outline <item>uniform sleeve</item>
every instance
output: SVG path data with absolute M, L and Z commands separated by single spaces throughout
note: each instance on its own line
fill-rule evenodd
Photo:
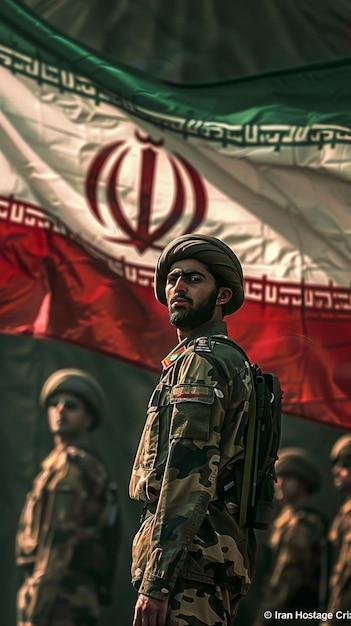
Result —
M 48 624 L 48 616 L 57 596 L 58 588 L 68 568 L 78 542 L 96 536 L 96 525 L 83 525 L 86 515 L 86 505 L 91 495 L 89 488 L 82 471 L 77 466 L 77 461 L 67 460 L 64 476 L 48 489 L 45 511 L 45 517 L 42 524 L 34 571 L 21 588 L 18 600 L 19 614 L 19 622 L 44 626 Z
M 297 516 L 293 525 L 283 534 L 266 589 L 266 595 L 263 601 L 262 612 L 266 609 L 270 611 L 279 610 L 285 610 L 289 601 L 295 594 L 298 589 L 306 585 L 313 575 L 316 568 L 316 548 L 319 561 L 318 546 L 322 533 L 322 522 L 314 516 L 306 516 L 302 514 Z
M 338 540 L 337 545 L 338 549 L 335 555 L 335 561 L 330 580 L 330 597 L 328 610 L 332 612 L 339 610 L 345 611 L 350 610 L 351 604 L 351 512 L 338 516 L 338 527 L 334 522 L 331 534 L 336 534 Z
M 186 358 L 177 380 L 171 391 L 171 403 L 173 407 L 169 439 L 169 451 L 160 491 L 154 526 L 152 547 L 139 592 L 157 599 L 163 600 L 167 597 L 180 573 L 188 550 L 205 517 L 209 503 L 214 497 L 221 454 L 220 450 L 222 425 L 229 405 L 232 390 L 227 386 L 222 386 L 220 392 L 215 386 L 215 381 L 219 379 L 216 364 L 194 352 Z M 238 372 L 235 382 L 236 405 L 232 409 L 239 419 L 239 406 L 245 406 L 249 392 Z

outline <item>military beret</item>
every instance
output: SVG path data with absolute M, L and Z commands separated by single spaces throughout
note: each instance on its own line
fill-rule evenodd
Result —
M 103 391 L 100 385 L 92 375 L 82 370 L 76 369 L 62 369 L 55 372 L 45 381 L 39 397 L 40 406 L 43 408 L 47 407 L 49 397 L 56 393 L 65 392 L 73 394 L 80 398 L 88 411 L 92 414 L 94 421 L 91 428 L 95 428 L 100 421 L 106 410 L 106 399 Z
M 282 448 L 278 454 L 278 460 L 276 463 L 275 467 L 277 475 L 288 475 L 293 476 L 303 481 L 306 485 L 310 493 L 317 491 L 321 487 L 322 477 L 312 457 L 305 449 L 296 447 Z
M 351 434 L 346 434 L 339 438 L 334 444 L 331 450 L 330 459 L 333 461 L 339 458 L 351 458 Z
M 240 308 L 244 300 L 243 279 L 243 275 L 241 263 L 233 251 L 222 241 L 214 237 L 200 234 L 188 234 L 179 237 L 168 244 L 162 252 L 158 260 L 155 272 L 155 296 L 162 304 L 167 305 L 165 290 L 168 273 L 172 265 L 178 261 L 191 258 L 199 261 L 205 265 L 215 278 L 220 279 L 222 285 L 231 288 L 233 292 L 231 299 L 222 307 L 223 315 L 228 315 L 234 312 Z

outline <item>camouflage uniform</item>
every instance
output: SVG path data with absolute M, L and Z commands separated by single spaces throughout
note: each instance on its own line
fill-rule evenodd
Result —
M 329 534 L 329 539 L 331 544 L 333 556 L 333 566 L 329 582 L 330 594 L 328 606 L 328 611 L 335 613 L 336 611 L 347 612 L 351 612 L 351 495 L 348 488 L 345 501 L 341 507 L 331 526 Z M 335 443 L 331 451 L 330 457 L 332 462 L 344 461 L 347 463 L 347 467 L 351 468 L 351 434 L 346 434 L 339 438 Z M 344 619 L 340 617 L 336 620 L 338 624 L 350 624 L 350 617 Z
M 105 568 L 105 556 L 100 544 L 100 533 L 106 501 L 107 474 L 101 462 L 84 447 L 62 445 L 55 448 L 42 464 L 42 470 L 34 481 L 33 488 L 29 493 L 21 516 L 17 538 L 17 563 L 22 568 L 25 580 L 18 594 L 18 623 L 42 626 L 96 626 L 99 615 L 99 602 L 96 582 L 100 572 Z
M 264 619 L 264 624 L 281 624 L 282 619 L 275 619 L 276 611 L 293 614 L 293 619 L 284 618 L 284 624 L 309 624 L 318 623 L 318 620 L 309 619 L 305 622 L 302 618 L 295 620 L 295 611 L 311 612 L 320 610 L 320 589 L 321 559 L 327 558 L 327 542 L 326 538 L 327 524 L 321 513 L 309 506 L 306 498 L 321 487 L 321 476 L 312 458 L 305 449 L 292 447 L 279 450 L 279 459 L 275 466 L 278 477 L 291 477 L 297 479 L 301 484 L 305 493 L 303 499 L 292 503 L 286 502 L 273 522 L 268 540 L 267 551 L 267 562 L 268 578 L 264 587 L 264 597 L 259 616 L 261 620 L 265 610 L 274 613 L 271 620 Z
M 320 514 L 312 509 L 297 504 L 293 506 L 285 506 L 273 523 L 268 543 L 269 559 L 271 565 L 269 578 L 265 586 L 264 600 L 260 612 L 260 618 L 266 611 L 270 611 L 274 615 L 276 611 L 295 614 L 295 610 L 309 612 L 318 611 L 319 605 L 320 560 L 325 534 L 325 523 Z M 270 620 L 264 619 L 264 624 L 281 624 L 282 620 L 274 618 Z M 284 624 L 296 624 L 297 622 L 294 617 L 292 620 L 284 619 Z M 312 624 L 313 620 L 309 619 L 306 624 Z M 298 624 L 304 624 L 303 620 L 299 619 Z M 318 623 L 317 619 L 314 623 Z
M 218 477 L 227 465 L 243 457 L 245 448 L 243 436 L 252 404 L 253 385 L 250 367 L 241 353 L 231 345 L 216 342 L 214 335 L 227 335 L 225 322 L 210 322 L 195 330 L 193 335 L 181 342 L 163 361 L 164 372 L 150 399 L 146 422 L 134 463 L 130 484 L 130 496 L 146 504 L 147 514 L 133 542 L 132 580 L 139 593 L 161 600 L 170 597 L 167 626 L 191 624 L 228 624 L 231 616 L 235 613 L 239 597 L 247 592 L 252 578 L 254 551 L 254 532 L 239 527 L 236 519 L 237 503 L 223 503 L 218 486 Z
M 349 496 L 341 508 L 334 521 L 330 529 L 329 538 L 333 549 L 335 562 L 330 581 L 331 597 L 330 595 L 328 610 L 334 613 L 337 611 L 351 611 L 351 496 Z M 338 624 L 350 623 L 350 619 L 342 620 L 338 619 Z

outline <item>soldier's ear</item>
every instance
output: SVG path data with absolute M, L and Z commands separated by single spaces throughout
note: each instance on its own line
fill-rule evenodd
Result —
M 86 427 L 88 431 L 92 430 L 94 426 L 95 422 L 95 419 L 93 415 L 87 411 L 86 414 Z
M 217 297 L 216 304 L 223 306 L 225 304 L 232 298 L 233 292 L 229 287 L 219 287 Z

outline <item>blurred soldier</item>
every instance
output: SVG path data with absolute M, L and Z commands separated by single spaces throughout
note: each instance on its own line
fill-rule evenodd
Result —
M 29 493 L 21 516 L 17 537 L 17 564 L 22 568 L 24 580 L 18 594 L 18 626 L 97 626 L 101 603 L 106 601 L 112 568 L 107 554 L 108 548 L 104 542 L 108 526 L 107 517 L 113 508 L 106 470 L 103 464 L 89 449 L 88 432 L 97 426 L 105 409 L 105 398 L 101 387 L 91 375 L 80 370 L 67 369 L 57 371 L 48 378 L 41 391 L 40 404 L 47 409 L 49 426 L 54 436 L 55 448 L 43 462 L 41 471 L 34 481 L 33 488 Z
M 339 611 L 345 614 L 344 618 L 340 615 L 337 620 L 337 624 L 350 624 L 351 619 L 351 434 L 347 434 L 338 439 L 331 450 L 332 473 L 335 489 L 345 495 L 345 500 L 333 522 L 329 534 L 333 555 L 333 565 L 330 580 L 330 595 L 328 611 L 333 612 Z
M 239 600 L 247 591 L 251 581 L 254 555 L 254 532 L 240 527 L 237 519 L 238 503 L 224 504 L 220 494 L 218 477 L 226 466 L 243 457 L 245 452 L 244 431 L 250 411 L 254 408 L 254 390 L 250 366 L 241 352 L 234 346 L 215 339 L 227 336 L 227 329 L 222 317 L 235 312 L 243 302 L 243 277 L 240 262 L 228 246 L 216 238 L 200 235 L 185 235 L 171 242 L 160 255 L 155 273 L 155 290 L 157 299 L 169 309 L 170 321 L 177 329 L 179 343 L 163 361 L 163 374 L 150 399 L 146 423 L 135 459 L 130 484 L 130 497 L 145 503 L 144 520 L 133 541 L 132 580 L 139 593 L 134 616 L 134 626 L 215 625 L 229 625 L 236 611 Z
M 268 575 L 263 584 L 263 599 L 256 625 L 262 624 L 281 625 L 282 619 L 277 613 L 293 613 L 292 619 L 284 617 L 284 624 L 308 624 L 319 623 L 318 619 L 305 621 L 301 618 L 295 620 L 295 611 L 311 612 L 320 610 L 320 587 L 321 561 L 326 550 L 326 540 L 327 524 L 320 512 L 310 506 L 311 495 L 319 489 L 321 484 L 321 476 L 308 452 L 300 448 L 285 448 L 280 451 L 276 469 L 278 480 L 276 491 L 276 497 L 282 508 L 273 522 L 268 542 L 268 561 L 267 565 Z M 266 617 L 269 613 L 271 618 Z

